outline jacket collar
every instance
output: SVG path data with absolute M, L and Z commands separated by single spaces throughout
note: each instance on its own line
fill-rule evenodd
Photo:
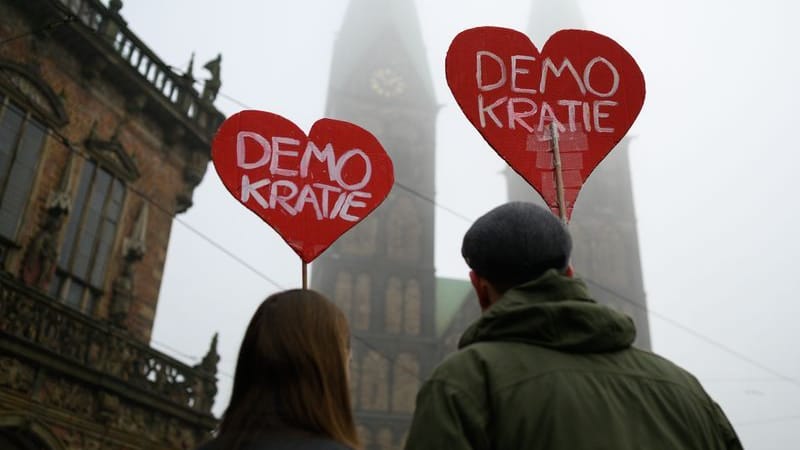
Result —
M 505 341 L 522 342 L 565 351 L 578 352 L 591 352 L 612 351 L 630 347 L 635 337 L 635 327 L 631 318 L 597 303 L 592 299 L 584 282 L 579 279 L 568 277 L 555 270 L 550 270 L 537 279 L 511 289 L 505 294 L 465 331 L 459 343 L 459 349 L 480 341 Z

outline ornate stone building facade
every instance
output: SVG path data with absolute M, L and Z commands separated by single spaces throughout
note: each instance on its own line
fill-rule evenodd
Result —
M 216 424 L 210 412 L 216 391 L 216 338 L 203 361 L 192 368 L 148 347 L 173 216 L 191 207 L 192 192 L 204 174 L 209 158 L 210 138 L 223 117 L 212 103 L 219 85 L 219 63 L 209 65 L 213 76 L 202 93 L 195 90 L 191 72 L 179 76 L 128 29 L 120 13 L 121 1 L 111 0 L 107 8 L 98 0 L 0 1 L 0 449 L 181 449 L 194 447 Z
M 357 123 L 375 134 L 394 161 L 396 184 L 388 199 L 372 214 L 322 255 L 312 266 L 312 287 L 331 296 L 349 316 L 353 332 L 352 386 L 354 403 L 362 437 L 368 449 L 389 449 L 401 446 L 408 426 L 419 386 L 437 361 L 438 343 L 434 318 L 436 287 L 433 252 L 434 226 L 434 206 L 405 187 L 432 199 L 434 191 L 435 156 L 434 151 L 436 106 L 429 69 L 413 2 L 405 0 L 351 0 L 336 41 L 330 79 L 327 116 Z

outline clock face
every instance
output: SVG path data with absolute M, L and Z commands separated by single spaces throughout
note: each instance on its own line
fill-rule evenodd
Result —
M 370 78 L 370 86 L 373 91 L 384 97 L 393 97 L 403 94 L 406 88 L 406 83 L 402 76 L 395 70 L 388 68 L 379 68 L 373 72 Z

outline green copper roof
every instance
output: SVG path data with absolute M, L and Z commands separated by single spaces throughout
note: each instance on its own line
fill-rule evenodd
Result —
M 436 278 L 436 308 L 435 312 L 437 336 L 441 336 L 445 331 L 452 320 L 465 301 L 470 295 L 472 291 L 472 287 L 469 281 L 465 280 L 444 278 Z

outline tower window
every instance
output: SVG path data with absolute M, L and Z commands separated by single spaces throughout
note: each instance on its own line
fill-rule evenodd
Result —
M 412 200 L 406 197 L 400 197 L 395 204 L 389 215 L 387 223 L 387 256 L 393 260 L 406 261 L 415 261 L 420 257 L 421 253 L 422 224 Z
M 388 379 L 389 369 L 388 362 L 384 356 L 373 350 L 369 350 L 365 355 L 361 365 L 361 373 L 360 377 L 361 385 L 360 405 L 364 410 L 381 411 L 386 411 L 388 408 L 389 395 L 388 390 Z
M 51 288 L 52 294 L 68 305 L 88 313 L 93 311 L 96 301 L 102 291 L 112 248 L 115 240 L 124 198 L 124 184 L 109 172 L 91 161 L 86 161 L 82 169 L 76 195 L 66 228 L 64 239 L 60 252 L 56 277 Z
M 404 289 L 403 282 L 397 277 L 392 277 L 388 280 L 385 297 L 385 331 L 390 334 L 399 334 L 402 332 L 408 335 L 415 336 L 420 334 L 421 330 L 421 300 L 422 298 L 420 286 L 417 280 L 414 279 L 406 280 Z
M 419 387 L 419 363 L 416 355 L 409 353 L 400 353 L 394 361 L 393 368 L 392 411 L 401 412 L 409 413 L 413 412 L 415 404 L 415 397 Z

